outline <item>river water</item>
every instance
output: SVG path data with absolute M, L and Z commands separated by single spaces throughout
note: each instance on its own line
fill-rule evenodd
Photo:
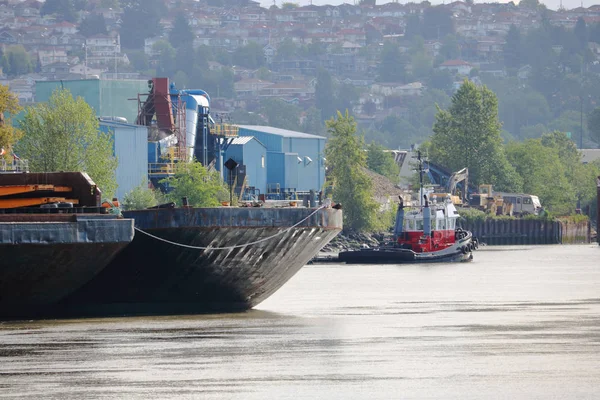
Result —
M 12 322 L 0 322 L 0 398 L 61 399 L 536 399 L 596 399 L 600 397 L 600 246 L 594 245 L 573 246 L 485 247 L 476 252 L 473 263 L 388 266 L 352 266 L 329 264 L 306 266 L 285 286 L 256 309 L 242 314 Z

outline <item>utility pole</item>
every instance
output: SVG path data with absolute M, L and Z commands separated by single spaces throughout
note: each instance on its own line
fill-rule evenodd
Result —
M 580 98 L 580 138 L 579 149 L 582 150 L 583 148 L 583 95 L 581 95 Z
M 84 75 L 86 80 L 88 77 L 88 52 L 87 45 L 85 42 L 83 45 L 85 52 L 84 71 Z
M 118 35 L 116 39 L 115 38 L 114 55 L 114 62 L 115 66 L 114 67 L 115 75 L 114 80 L 118 79 L 117 64 L 117 58 L 118 42 Z

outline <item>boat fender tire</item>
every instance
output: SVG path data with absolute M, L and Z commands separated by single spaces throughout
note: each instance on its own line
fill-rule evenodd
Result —
M 474 248 L 476 251 L 479 247 L 478 241 L 476 239 L 474 242 Z
M 461 250 L 463 254 L 467 254 L 468 251 L 467 246 L 463 246 L 462 245 Z
M 475 249 L 474 243 L 472 241 L 469 245 L 469 249 L 470 251 L 474 251 Z

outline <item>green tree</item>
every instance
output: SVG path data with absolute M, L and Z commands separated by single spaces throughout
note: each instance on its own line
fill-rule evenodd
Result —
M 255 42 L 249 42 L 247 45 L 237 48 L 234 52 L 232 56 L 232 60 L 234 64 L 251 69 L 258 69 L 266 63 L 263 47 L 259 44 Z
M 24 136 L 19 140 L 15 147 L 22 158 L 29 160 L 29 168 L 33 172 L 74 171 L 87 172 L 103 193 L 105 197 L 109 198 L 113 196 L 117 187 L 115 173 L 117 161 L 113 153 L 113 139 L 111 133 L 99 133 L 99 124 L 94 111 L 81 97 L 74 99 L 69 91 L 65 89 L 53 91 L 48 103 L 40 103 L 27 108 L 20 123 Z
M 121 7 L 120 2 L 119 0 L 101 0 L 100 3 L 100 7 L 103 8 L 109 8 L 118 9 Z
M 165 3 L 161 0 L 122 0 L 121 3 L 123 8 L 123 12 L 121 17 L 122 21 L 120 25 L 120 34 L 122 46 L 127 49 L 143 49 L 145 39 L 150 37 L 159 36 L 162 30 L 160 23 L 160 19 L 166 14 L 166 8 Z
M 593 178 L 593 171 L 587 166 L 582 163 L 581 153 L 578 150 L 574 142 L 563 132 L 554 131 L 543 135 L 540 140 L 543 145 L 554 150 L 556 152 L 561 163 L 564 166 L 566 179 L 572 187 L 577 199 L 586 202 L 591 202 L 595 197 L 595 189 L 593 183 L 593 179 L 590 179 L 590 170 Z M 554 168 L 551 164 L 548 168 L 554 170 Z
M 144 51 L 140 50 L 132 50 L 127 52 L 127 55 L 134 70 L 137 71 L 144 71 L 148 69 L 150 65 L 148 57 Z
M 579 17 L 576 22 L 573 32 L 576 38 L 579 45 L 580 50 L 582 51 L 587 48 L 588 41 L 588 37 L 589 37 L 587 28 L 585 20 L 581 17 Z
M 267 99 L 262 101 L 261 102 L 261 114 L 267 118 L 269 125 L 279 128 L 297 131 L 301 130 L 300 123 L 300 108 L 281 99 Z
M 353 107 L 357 102 L 361 93 L 360 89 L 352 84 L 343 83 L 338 85 L 335 91 L 335 109 L 344 112 L 348 109 L 351 114 Z
M 440 49 L 440 55 L 444 60 L 459 59 L 461 54 L 458 39 L 455 35 L 451 34 L 447 34 L 442 41 L 442 45 Z
M 424 39 L 435 39 L 440 40 L 447 35 L 453 35 L 455 31 L 454 23 L 451 11 L 440 5 L 441 6 L 430 7 L 426 8 L 423 13 L 423 18 L 422 31 Z
M 305 116 L 302 122 L 301 128 L 303 132 L 321 136 L 325 134 L 324 132 L 325 128 L 321 114 L 320 110 L 315 107 L 310 107 L 306 112 Z
M 420 17 L 418 14 L 409 14 L 406 18 L 405 37 L 410 39 L 416 36 L 422 36 L 422 25 Z
M 75 10 L 74 4 L 72 0 L 46 0 L 43 4 L 40 10 L 40 13 L 42 16 L 47 15 L 56 14 L 64 20 L 71 22 L 75 22 L 77 19 L 77 14 Z
M 172 82 L 180 89 L 189 88 L 189 78 L 187 74 L 183 71 L 179 70 L 174 74 L 172 78 Z
M 17 129 L 13 127 L 10 120 L 10 116 L 16 114 L 21 111 L 18 99 L 16 95 L 10 92 L 8 86 L 0 84 L 0 147 L 5 150 L 7 157 L 9 154 L 13 144 L 21 137 L 21 132 Z
M 187 197 L 190 205 L 194 207 L 215 207 L 220 205 L 220 201 L 224 201 L 229 198 L 227 189 L 221 179 L 218 171 L 208 171 L 200 162 L 194 161 L 189 163 L 181 162 L 176 164 L 174 175 L 160 182 L 168 187 L 167 199 L 176 203 L 180 203 L 183 197 Z
M 411 60 L 412 72 L 412 78 L 415 80 L 425 79 L 431 75 L 433 71 L 433 61 L 431 57 L 424 52 L 420 52 L 411 56 Z
M 503 51 L 504 61 L 507 68 L 511 68 L 515 69 L 520 67 L 523 61 L 522 58 L 522 41 L 520 32 L 518 28 L 513 24 L 510 27 L 506 37 L 506 42 L 504 46 Z
M 153 47 L 153 51 L 157 53 L 158 64 L 157 67 L 157 72 L 158 76 L 170 76 L 175 73 L 176 63 L 176 51 L 170 44 L 170 43 L 164 40 L 161 40 L 154 43 Z
M 11 75 L 22 75 L 31 72 L 33 68 L 32 63 L 28 54 L 25 49 L 22 45 L 15 45 L 7 48 L 4 52 L 2 59 L 2 67 L 5 73 Z
M 551 147 L 543 146 L 541 139 L 530 139 L 524 142 L 510 142 L 506 147 L 507 156 L 510 162 L 521 175 L 523 182 L 523 192 L 538 195 L 544 207 L 557 214 L 564 214 L 575 207 L 575 192 L 567 179 L 564 165 L 560 161 L 557 151 Z
M 378 67 L 378 80 L 382 82 L 404 82 L 406 76 L 405 69 L 406 59 L 401 53 L 397 45 L 390 42 L 385 42 L 382 50 Z
M 437 89 L 449 93 L 452 91 L 453 80 L 453 76 L 451 72 L 447 70 L 434 69 L 430 75 L 425 80 L 428 88 L 433 89 Z
M 80 34 L 86 37 L 88 37 L 99 34 L 107 34 L 107 29 L 104 17 L 102 14 L 91 14 L 84 19 L 83 19 L 79 25 L 78 29 Z
M 470 176 L 470 181 L 476 184 L 485 183 L 494 184 L 499 190 L 512 191 L 520 191 L 522 183 L 514 168 L 509 164 L 502 146 L 501 131 L 501 125 L 498 119 L 498 108 L 496 95 L 486 87 L 479 87 L 466 79 L 454 95 L 449 110 L 438 109 L 433 129 L 434 134 L 431 139 L 431 160 L 453 171 L 468 167 Z
M 176 49 L 175 62 L 175 68 L 184 72 L 189 76 L 193 75 L 194 68 L 199 67 L 204 69 L 208 69 L 208 65 L 206 61 L 202 62 L 203 61 L 198 60 L 198 53 L 194 50 L 192 41 L 180 44 Z
M 323 68 L 319 68 L 317 72 L 317 81 L 315 91 L 315 99 L 316 107 L 321 113 L 323 120 L 326 120 L 333 117 L 336 111 L 335 104 L 333 81 L 329 72 Z
M 288 60 L 293 58 L 297 56 L 298 52 L 298 47 L 290 37 L 287 37 L 281 42 L 277 48 L 276 59 L 279 60 Z
M 325 121 L 330 138 L 326 145 L 325 152 L 329 174 L 328 178 L 333 187 L 333 200 L 342 204 L 343 208 L 344 229 L 350 230 L 363 231 L 371 229 L 376 225 L 378 205 L 372 197 L 372 182 L 364 169 L 367 165 L 366 155 L 364 151 L 364 139 L 357 134 L 357 126 L 355 120 L 347 113 L 343 114 L 338 111 L 337 118 Z
M 271 81 L 272 77 L 273 79 L 273 74 L 268 68 L 263 66 L 264 67 L 259 68 L 256 75 L 258 79 L 266 81 Z
M 590 133 L 591 137 L 596 143 L 600 144 L 600 107 L 597 107 L 588 115 L 587 120 L 587 126 Z
M 160 203 L 158 197 L 162 197 L 162 194 L 158 194 L 155 190 L 150 189 L 146 183 L 143 183 L 133 189 L 125 195 L 121 202 L 123 210 L 139 210 L 144 209 L 155 206 Z
M 398 183 L 399 179 L 400 169 L 398 165 L 394 160 L 394 158 L 391 152 L 386 152 L 384 147 L 372 141 L 367 147 L 367 165 L 369 169 L 386 177 L 394 183 Z
M 183 45 L 193 43 L 194 39 L 194 35 L 186 17 L 184 13 L 180 12 L 175 17 L 172 30 L 169 33 L 169 41 L 174 48 L 178 48 Z
M 540 4 L 539 0 L 520 0 L 518 4 L 519 7 L 533 9 L 537 9 L 540 5 Z

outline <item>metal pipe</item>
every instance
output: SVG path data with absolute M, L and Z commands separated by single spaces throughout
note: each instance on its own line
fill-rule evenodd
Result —
M 598 176 L 597 179 L 597 211 L 596 209 L 597 217 L 596 229 L 597 233 L 597 241 L 600 246 L 600 233 L 599 235 L 600 227 L 600 176 Z

